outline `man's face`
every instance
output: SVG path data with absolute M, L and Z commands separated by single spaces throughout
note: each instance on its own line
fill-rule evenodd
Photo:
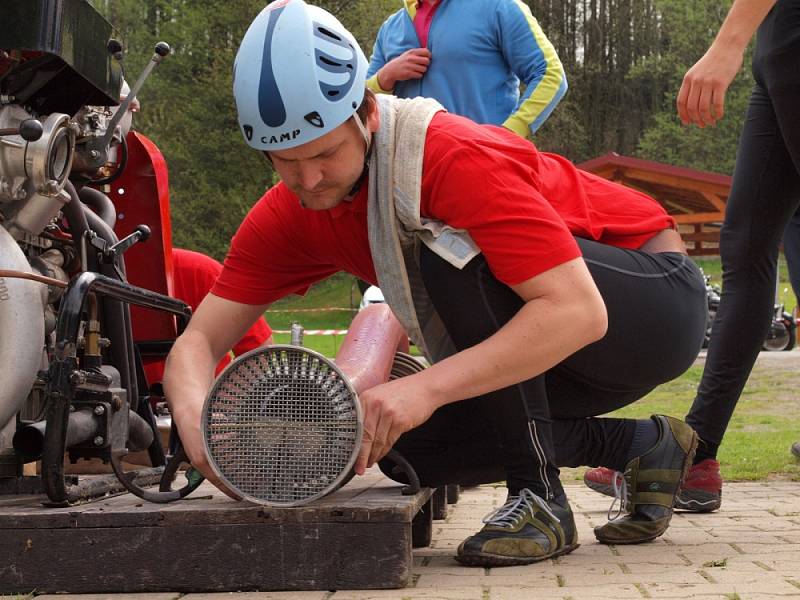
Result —
M 363 170 L 366 147 L 364 139 L 351 118 L 346 122 L 327 134 L 313 141 L 291 149 L 269 152 L 268 156 L 281 179 L 290 190 L 297 195 L 303 207 L 313 210 L 323 210 L 332 208 L 337 205 L 346 197 L 357 181 Z M 373 116 L 369 116 L 367 125 L 371 132 L 375 130 L 369 126 Z

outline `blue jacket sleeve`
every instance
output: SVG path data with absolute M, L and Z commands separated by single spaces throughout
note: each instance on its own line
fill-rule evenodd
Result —
M 513 73 L 527 86 L 516 109 L 502 125 L 524 137 L 530 133 L 534 133 L 544 122 L 567 91 L 567 82 L 563 67 L 552 44 L 547 38 L 527 5 L 520 0 L 499 0 L 497 12 L 497 23 L 500 42 L 503 54 Z
M 381 88 L 378 82 L 377 71 L 387 63 L 383 48 L 382 35 L 387 24 L 385 21 L 377 34 L 369 66 L 367 72 L 367 76 L 366 87 L 377 93 L 391 93 L 393 90 L 385 90 Z

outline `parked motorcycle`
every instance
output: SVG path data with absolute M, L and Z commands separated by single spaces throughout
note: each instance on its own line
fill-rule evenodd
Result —
M 770 326 L 761 348 L 766 351 L 790 351 L 796 346 L 796 339 L 797 323 L 790 313 L 786 312 L 784 304 L 778 301 L 778 296 L 776 292 L 776 301 Z M 713 322 L 719 306 L 721 289 L 718 285 L 711 283 L 711 276 L 704 275 L 708 308 L 708 313 L 703 348 L 708 348 Z

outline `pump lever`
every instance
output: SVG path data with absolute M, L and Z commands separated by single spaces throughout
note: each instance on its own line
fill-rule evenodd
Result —
M 106 133 L 101 143 L 101 147 L 106 148 L 110 145 L 111 140 L 118 124 L 125 114 L 146 80 L 157 65 L 171 53 L 171 47 L 165 42 L 161 41 L 156 44 L 153 55 L 140 76 L 131 88 L 130 92 L 117 110 L 108 126 Z
M 98 168 L 106 163 L 108 155 L 108 150 L 115 132 L 119 123 L 126 113 L 146 80 L 154 69 L 171 51 L 169 44 L 163 41 L 156 44 L 154 53 L 150 60 L 126 97 L 116 111 L 108 125 L 105 135 L 101 138 L 92 138 L 87 142 L 87 146 L 90 151 L 87 161 L 91 167 Z M 119 55 L 121 51 L 116 45 L 109 42 L 109 50 L 112 54 Z
M 43 126 L 41 122 L 36 119 L 31 118 L 21 121 L 18 128 L 0 128 L 0 137 L 7 136 L 18 135 L 28 142 L 34 142 L 40 139 L 43 133 Z
M 146 241 L 151 236 L 151 229 L 146 225 L 140 223 L 133 232 L 115 244 L 107 248 L 105 252 L 110 260 L 109 262 L 112 262 L 135 244 L 141 241 Z

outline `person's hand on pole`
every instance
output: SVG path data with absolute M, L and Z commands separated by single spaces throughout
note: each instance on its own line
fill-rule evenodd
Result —
M 412 79 L 420 79 L 426 73 L 431 61 L 431 52 L 426 48 L 415 48 L 407 51 L 385 64 L 377 73 L 378 85 L 385 90 L 393 90 L 397 82 Z

